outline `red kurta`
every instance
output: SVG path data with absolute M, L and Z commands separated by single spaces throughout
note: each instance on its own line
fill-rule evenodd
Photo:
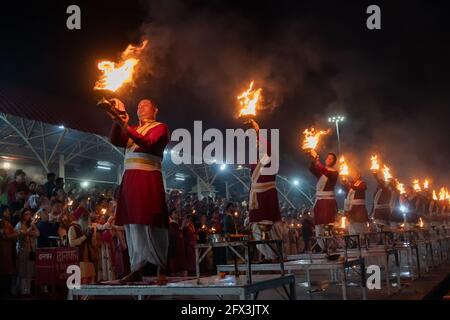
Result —
M 349 207 L 350 208 L 346 208 L 346 211 L 349 215 L 350 222 L 354 222 L 359 223 L 367 222 L 369 220 L 367 211 L 365 203 L 365 195 L 367 187 L 365 181 L 359 180 L 352 184 L 343 185 L 347 192 L 346 202 Z
M 150 171 L 135 169 L 125 169 L 119 189 L 119 197 L 117 205 L 116 220 L 116 225 L 133 224 L 140 224 L 166 228 L 168 227 L 168 212 L 165 200 L 165 193 L 162 175 L 161 171 L 157 170 Z M 117 146 L 126 148 L 129 138 L 138 146 L 133 152 L 148 154 L 162 159 L 164 150 L 169 140 L 169 134 L 168 127 L 162 123 L 152 128 L 144 135 L 136 131 L 139 127 L 130 127 L 126 131 L 116 124 L 113 125 L 110 137 L 113 144 Z
M 249 222 L 259 222 L 265 220 L 275 222 L 281 220 L 281 213 L 280 213 L 278 197 L 276 188 L 275 187 L 263 192 L 259 192 L 256 194 L 258 206 L 258 208 L 249 210 Z M 260 174 L 256 182 L 259 183 L 276 183 L 276 175 L 266 175 Z M 260 137 L 259 143 L 267 143 L 266 152 L 270 157 L 270 143 L 263 141 Z M 251 164 L 250 167 L 252 176 L 253 175 L 257 164 Z M 266 167 L 270 167 L 270 162 L 264 166 Z
M 316 225 L 322 225 L 332 223 L 334 223 L 336 218 L 337 212 L 337 205 L 336 201 L 334 197 L 334 190 L 338 179 L 339 174 L 337 170 L 327 168 L 317 161 L 318 162 L 312 162 L 310 166 L 310 170 L 319 180 L 317 184 L 316 193 L 316 200 L 313 211 L 314 211 L 314 221 Z M 325 199 L 318 197 L 318 194 L 322 192 L 328 192 L 333 194 Z
M 391 191 L 384 181 L 380 179 L 376 173 L 374 173 L 375 178 L 377 182 L 377 188 L 374 194 L 373 209 L 373 219 L 380 220 L 388 222 L 390 219 L 391 212 L 390 205 L 391 198 L 392 196 Z

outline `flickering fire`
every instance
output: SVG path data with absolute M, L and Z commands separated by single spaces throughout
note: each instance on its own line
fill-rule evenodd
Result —
M 435 190 L 433 190 L 432 195 L 433 200 L 438 200 L 437 194 Z
M 304 134 L 304 138 L 303 142 L 302 149 L 306 150 L 311 149 L 315 149 L 317 146 L 319 142 L 321 134 L 322 135 L 324 135 L 329 133 L 329 129 L 325 131 L 324 130 L 318 131 L 314 130 L 316 129 L 312 127 L 309 129 L 305 129 L 303 133 Z
M 397 186 L 397 190 L 401 193 L 399 194 L 405 194 L 406 192 L 405 188 L 403 183 L 398 182 Z
M 346 218 L 347 217 L 343 216 L 341 218 L 340 224 L 340 228 L 345 229 L 346 227 Z
M 429 189 L 429 180 L 427 179 L 425 179 L 423 183 L 423 189 Z
M 250 115 L 255 116 L 260 103 L 260 101 L 262 89 L 263 88 L 253 89 L 254 81 L 251 81 L 251 82 L 248 89 L 238 96 L 237 95 L 237 100 L 238 100 L 241 107 L 240 111 L 239 116 L 246 116 Z
M 125 84 L 133 82 L 133 76 L 137 66 L 140 61 L 138 57 L 141 52 L 147 45 L 147 39 L 139 46 L 129 45 L 125 51 L 121 55 L 120 62 L 116 63 L 111 61 L 102 61 L 98 63 L 98 68 L 102 73 L 98 81 L 95 83 L 94 90 L 107 90 L 115 92 Z
M 344 156 L 341 156 L 339 161 L 340 165 L 339 170 L 339 174 L 345 176 L 349 174 L 349 169 L 348 165 L 345 160 Z
M 106 214 L 107 209 L 106 208 L 102 208 L 101 210 L 101 214 L 104 215 Z
M 71 198 L 68 202 L 68 206 L 72 206 L 73 205 L 73 201 Z
M 390 168 L 385 165 L 383 165 L 383 171 L 384 179 L 387 183 L 388 182 L 392 179 L 392 176 L 390 172 Z
M 419 227 L 422 228 L 424 227 L 424 223 L 421 217 L 419 219 Z
M 238 212 L 237 211 L 234 213 L 235 217 L 238 217 Z
M 420 184 L 419 179 L 414 179 L 413 182 L 413 187 L 416 192 L 420 192 L 421 191 L 421 187 Z
M 216 230 L 213 226 L 210 230 L 210 233 L 216 233 Z
M 446 196 L 446 191 L 444 187 L 442 187 L 439 192 L 439 200 L 441 201 L 445 200 Z
M 380 168 L 380 166 L 378 162 L 377 155 L 372 155 L 371 158 L 371 165 L 370 170 L 374 171 L 378 171 Z

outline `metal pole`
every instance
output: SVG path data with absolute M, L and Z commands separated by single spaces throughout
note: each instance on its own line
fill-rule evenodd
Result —
M 59 177 L 64 178 L 65 178 L 65 163 L 64 156 L 65 155 L 61 154 L 59 156 Z
M 337 138 L 338 144 L 338 154 L 340 154 L 341 153 L 340 148 L 341 150 L 340 145 L 340 141 L 339 126 L 339 120 L 337 120 L 335 121 L 336 127 Z

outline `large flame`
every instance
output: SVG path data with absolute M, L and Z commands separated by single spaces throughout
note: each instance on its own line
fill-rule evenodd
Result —
M 302 149 L 308 150 L 309 149 L 315 149 L 317 146 L 319 142 L 321 134 L 322 135 L 324 135 L 329 133 L 329 129 L 325 131 L 321 130 L 322 131 L 316 131 L 315 128 L 311 127 L 310 129 L 305 129 L 303 133 L 304 134 L 304 138 L 303 142 Z
M 396 187 L 400 194 L 405 194 L 406 192 L 405 188 L 403 183 L 398 182 Z
M 423 189 L 427 190 L 428 188 L 429 190 L 429 179 L 425 179 L 423 183 Z
M 383 165 L 383 171 L 384 179 L 387 183 L 388 182 L 392 179 L 392 176 L 390 172 L 390 168 L 385 165 Z
M 120 62 L 116 63 L 111 61 L 102 61 L 98 63 L 98 68 L 102 73 L 98 81 L 95 83 L 94 90 L 103 90 L 116 91 L 125 84 L 133 82 L 133 77 L 136 67 L 139 63 L 139 59 L 138 57 L 141 52 L 147 45 L 147 39 L 139 46 L 135 46 L 129 45 L 121 55 Z
M 340 224 L 340 228 L 345 229 L 346 227 L 346 218 L 347 217 L 343 216 L 341 218 Z
M 380 168 L 379 161 L 378 163 L 377 155 L 372 155 L 371 158 L 371 165 L 370 170 L 374 171 L 378 171 Z
M 438 200 L 437 194 L 435 189 L 434 191 L 433 189 L 432 196 L 433 200 L 436 200 L 434 201 Z
M 254 81 L 251 81 L 251 82 L 248 89 L 238 96 L 237 95 L 237 100 L 238 100 L 241 107 L 240 111 L 239 116 L 252 115 L 256 115 L 256 111 L 259 105 L 262 89 L 263 88 L 253 89 Z
M 447 193 L 448 193 L 446 188 L 444 187 L 443 186 L 440 190 L 439 194 L 440 200 L 445 200 L 446 198 Z
M 348 165 L 345 160 L 344 156 L 341 156 L 339 162 L 339 174 L 345 176 L 347 176 L 349 173 L 349 169 Z
M 420 192 L 421 191 L 421 187 L 420 184 L 419 179 L 414 179 L 413 182 L 413 187 L 416 192 Z

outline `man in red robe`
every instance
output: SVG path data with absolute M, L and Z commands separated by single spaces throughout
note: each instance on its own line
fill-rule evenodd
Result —
M 334 190 L 338 179 L 339 173 L 334 167 L 338 158 L 336 156 L 333 152 L 328 154 L 325 160 L 325 166 L 321 163 L 317 153 L 314 149 L 310 151 L 311 159 L 310 171 L 318 180 L 316 187 L 316 199 L 313 210 L 316 236 L 320 236 L 324 235 L 324 228 L 327 224 L 334 223 L 337 215 L 337 204 L 335 198 L 335 194 Z
M 262 174 L 262 168 L 270 166 L 271 149 L 269 143 L 262 138 L 259 134 L 260 127 L 257 122 L 253 120 L 249 120 L 247 124 L 256 131 L 257 136 L 258 150 L 260 152 L 265 149 L 266 153 L 259 157 L 259 162 L 255 164 L 250 164 L 251 174 L 251 183 L 249 197 L 249 220 L 255 240 L 261 239 L 261 232 L 256 224 L 263 221 L 272 222 L 273 225 L 269 235 L 271 239 L 282 239 L 282 228 L 281 217 L 277 192 L 276 187 L 276 174 Z M 257 245 L 257 248 L 267 260 L 272 260 L 278 258 L 268 245 Z
M 344 203 L 344 210 L 346 214 L 348 214 L 350 223 L 349 228 L 349 234 L 360 234 L 367 233 L 368 230 L 367 225 L 368 220 L 369 222 L 368 214 L 365 203 L 365 195 L 367 188 L 366 183 L 362 179 L 361 174 L 357 171 L 353 170 L 350 174 L 349 179 L 342 179 L 342 183 L 347 192 L 346 197 Z
M 165 200 L 165 192 L 161 170 L 163 152 L 169 140 L 169 131 L 167 125 L 156 121 L 158 109 L 150 100 L 144 99 L 138 104 L 137 113 L 139 120 L 139 126 L 132 126 L 128 124 L 129 117 L 125 110 L 124 104 L 119 99 L 113 99 L 116 107 L 124 116 L 112 116 L 115 121 L 111 133 L 111 143 L 119 147 L 126 148 L 124 166 L 124 171 L 119 189 L 116 218 L 116 225 L 124 225 L 130 259 L 131 273 L 122 279 L 123 282 L 141 280 L 143 275 L 149 275 L 157 268 L 160 281 L 165 281 L 164 275 L 167 263 L 168 243 L 168 212 Z

